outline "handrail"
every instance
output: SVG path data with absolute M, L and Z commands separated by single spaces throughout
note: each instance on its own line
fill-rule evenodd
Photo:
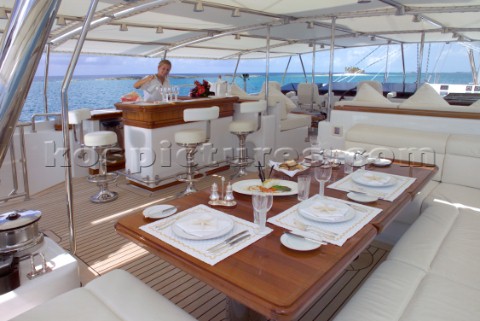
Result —
M 37 116 L 38 117 L 44 116 L 48 119 L 49 116 L 61 116 L 61 113 L 36 113 L 38 114 L 33 114 L 31 117 L 31 124 L 32 128 L 31 129 L 32 133 L 35 133 L 36 131 L 36 124 L 35 120 Z
M 10 143 L 10 153 L 13 189 L 8 195 L 8 196 L 0 199 L 0 202 L 7 202 L 8 200 L 24 196 L 26 201 L 30 198 L 28 177 L 27 162 L 25 142 L 24 127 L 30 126 L 32 123 L 18 123 L 16 127 L 18 127 L 20 131 L 19 135 L 20 143 L 20 161 L 22 165 L 22 169 L 24 188 L 24 193 L 18 193 L 18 175 L 16 167 L 16 161 L 14 141 L 13 138 Z

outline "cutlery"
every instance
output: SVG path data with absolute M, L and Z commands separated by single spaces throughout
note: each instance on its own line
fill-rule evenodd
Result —
M 359 190 L 355 190 L 351 189 L 347 191 L 351 192 L 365 195 L 376 197 L 378 197 L 379 200 L 384 200 L 384 197 L 382 197 L 373 193 L 369 193 L 364 191 Z
M 320 228 L 308 225 L 298 220 L 294 220 L 294 225 L 301 230 L 306 231 L 310 231 L 315 233 L 320 234 L 324 237 L 333 239 L 337 239 L 339 235 L 338 234 L 338 233 L 326 230 L 324 230 Z
M 307 240 L 311 242 L 317 243 L 318 244 L 323 245 L 328 244 L 322 240 L 317 239 L 301 235 L 291 231 L 285 231 L 284 233 L 288 235 L 290 235 L 299 238 Z
M 225 249 L 226 247 L 230 247 L 246 239 L 250 238 L 251 235 L 249 234 L 245 234 L 225 244 L 221 244 L 223 245 L 209 252 L 217 252 L 217 251 Z
M 234 242 L 239 238 L 240 238 L 249 231 L 246 230 L 244 230 L 236 234 L 215 245 L 208 249 L 206 250 L 210 252 L 213 251 L 215 251 L 223 247 L 224 246 L 228 245 L 232 242 Z

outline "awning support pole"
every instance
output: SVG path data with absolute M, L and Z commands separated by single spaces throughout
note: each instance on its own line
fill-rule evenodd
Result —
M 266 67 L 265 86 L 265 99 L 267 102 L 268 105 L 269 89 L 269 68 L 270 48 L 270 25 L 267 25 L 267 30 L 266 49 Z
M 405 60 L 404 45 L 405 44 L 401 43 L 401 49 L 402 67 L 402 74 L 403 78 L 402 82 L 403 86 L 403 92 L 405 92 L 406 80 L 406 73 Z
M 44 85 L 44 113 L 48 115 L 48 98 L 47 100 L 48 84 L 49 67 L 50 53 L 51 46 L 48 42 L 48 44 L 46 44 L 45 65 Z M 48 116 L 46 116 L 44 120 L 48 121 Z
M 420 47 L 418 52 L 417 63 L 417 78 L 416 85 L 417 89 L 418 89 L 421 83 L 422 65 L 423 59 L 423 55 L 425 39 L 425 32 L 422 32 L 421 37 Z
M 470 65 L 472 73 L 473 83 L 476 85 L 478 85 L 478 76 L 475 64 L 474 52 L 471 48 L 468 50 Z
M 305 82 L 305 83 L 309 82 L 307 81 L 307 77 L 306 73 L 305 68 L 301 54 L 299 54 L 299 57 L 301 64 L 304 76 Z
M 231 84 L 233 84 L 235 80 L 238 68 L 241 57 L 241 54 L 239 54 L 237 60 L 237 61 L 234 72 L 232 79 Z
M 64 147 L 67 152 L 64 153 L 65 171 L 65 183 L 67 194 L 67 206 L 69 230 L 70 250 L 72 254 L 76 254 L 76 243 L 75 228 L 73 210 L 72 174 L 71 169 L 71 157 L 69 128 L 68 115 L 68 90 L 73 74 L 75 68 L 92 19 L 94 15 L 98 0 L 92 0 L 78 41 L 74 51 L 63 82 L 61 91 L 62 113 L 62 126 L 64 143 Z
M 291 62 L 292 56 L 290 56 L 285 69 L 284 73 L 282 77 L 282 86 L 284 83 L 284 79 L 285 81 L 286 74 L 288 70 L 290 62 Z
M 335 39 L 336 21 L 336 17 L 332 17 L 331 28 L 330 50 L 330 61 L 329 72 L 328 89 L 327 110 L 327 121 L 331 120 L 330 119 L 332 106 L 333 104 L 333 92 L 332 88 L 333 80 L 333 73 L 334 53 Z

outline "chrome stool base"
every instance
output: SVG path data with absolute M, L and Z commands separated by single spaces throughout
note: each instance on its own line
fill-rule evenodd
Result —
M 108 190 L 108 184 L 116 181 L 118 174 L 116 173 L 108 173 L 104 175 L 100 174 L 88 176 L 88 181 L 91 182 L 96 183 L 99 188 L 98 192 L 90 197 L 90 201 L 94 203 L 105 203 L 113 201 L 118 198 L 118 193 Z

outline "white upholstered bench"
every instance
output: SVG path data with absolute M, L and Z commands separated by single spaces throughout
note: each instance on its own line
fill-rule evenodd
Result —
M 87 320 L 116 321 L 147 321 L 151 320 L 162 321 L 194 321 L 193 317 L 125 271 L 121 270 L 114 270 L 90 282 L 86 286 L 72 290 L 54 298 L 12 319 L 16 321 L 43 321 L 61 321 Z

